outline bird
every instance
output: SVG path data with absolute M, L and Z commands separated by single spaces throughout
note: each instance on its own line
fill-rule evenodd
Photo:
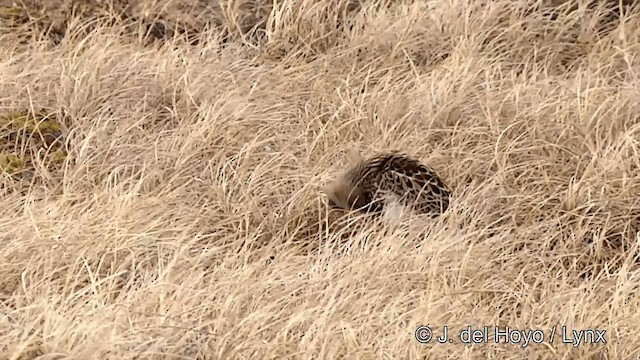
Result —
M 359 162 L 342 173 L 324 189 L 331 209 L 354 210 L 375 215 L 382 213 L 392 203 L 410 207 L 422 214 L 427 214 L 434 218 L 438 217 L 448 209 L 451 199 L 451 191 L 448 186 L 433 169 L 404 153 L 396 152 L 389 152 L 379 154 Z

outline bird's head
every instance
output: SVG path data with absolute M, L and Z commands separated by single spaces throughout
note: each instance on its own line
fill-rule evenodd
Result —
M 361 189 L 349 182 L 343 175 L 325 187 L 325 192 L 328 198 L 328 205 L 334 209 L 351 210 L 366 206 Z

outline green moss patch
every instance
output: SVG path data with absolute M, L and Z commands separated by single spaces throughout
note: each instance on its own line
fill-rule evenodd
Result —
M 0 113 L 0 171 L 11 176 L 17 176 L 34 173 L 34 163 L 38 160 L 44 161 L 50 169 L 60 168 L 66 159 L 68 152 L 64 140 L 63 124 L 56 113 L 45 109 L 42 109 L 36 112 L 26 111 L 19 111 Z

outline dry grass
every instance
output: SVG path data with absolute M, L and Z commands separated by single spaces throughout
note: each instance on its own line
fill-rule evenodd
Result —
M 0 355 L 2 359 L 284 358 L 629 359 L 640 356 L 638 234 L 640 227 L 640 78 L 640 18 L 634 14 L 615 20 L 600 7 L 557 7 L 555 16 L 525 1 L 401 1 L 350 8 L 346 2 L 282 1 L 275 5 L 251 36 L 236 20 L 250 18 L 252 4 L 228 3 L 220 18 L 190 46 L 179 34 L 148 46 L 141 33 L 123 33 L 123 24 L 95 21 L 89 32 L 78 17 L 55 42 L 29 21 L 0 37 L 0 105 L 3 113 L 47 109 L 60 119 L 68 156 L 55 167 L 24 145 L 8 146 L 15 138 L 4 139 L 4 159 L 14 167 L 0 178 Z M 455 191 L 451 209 L 435 221 L 406 217 L 399 222 L 373 223 L 355 214 L 328 215 L 321 187 L 357 153 L 364 155 L 391 149 L 409 152 L 436 169 Z M 419 344 L 413 336 L 417 325 L 449 326 L 452 337 L 468 325 L 545 330 L 545 344 L 514 344 Z M 562 325 L 570 329 L 606 329 L 606 344 L 572 346 L 561 342 Z M 16 169 L 26 157 L 31 165 L 22 177 Z M 558 328 L 554 343 L 548 341 L 553 326 Z

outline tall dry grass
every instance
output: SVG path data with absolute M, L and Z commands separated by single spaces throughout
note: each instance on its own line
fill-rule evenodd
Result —
M 3 174 L 0 217 L 0 357 L 8 359 L 272 358 L 633 359 L 640 354 L 638 271 L 640 112 L 640 20 L 633 14 L 612 20 L 603 7 L 559 6 L 553 14 L 524 1 L 400 1 L 383 4 L 370 2 L 350 12 L 338 11 L 334 1 L 279 1 L 264 20 L 263 35 L 244 36 L 235 22 L 243 6 L 226 7 L 225 30 L 207 29 L 193 46 L 177 37 L 150 45 L 121 31 L 121 25 L 96 23 L 88 32 L 82 20 L 72 22 L 57 45 L 36 32 L 8 32 L 0 40 L 0 103 L 4 112 L 47 107 L 62 119 L 68 154 L 64 164 L 52 167 L 34 158 L 30 176 Z M 374 223 L 356 214 L 328 214 L 320 188 L 357 153 L 363 156 L 392 149 L 407 151 L 436 169 L 455 191 L 450 210 L 433 222 L 408 215 L 399 222 Z M 545 330 L 544 344 L 463 344 L 454 336 L 466 326 Z M 606 330 L 606 344 L 572 346 L 561 342 L 561 328 Z M 454 344 L 418 344 L 413 331 L 420 325 L 431 325 L 438 337 L 446 324 Z M 549 342 L 552 327 L 558 329 L 554 342 Z M 222 31 L 235 35 L 221 42 Z

